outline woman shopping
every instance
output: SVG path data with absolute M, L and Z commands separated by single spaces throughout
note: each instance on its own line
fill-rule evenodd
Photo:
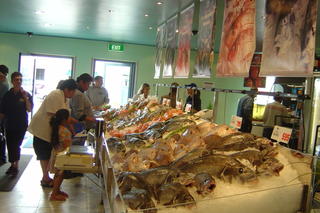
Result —
M 148 98 L 150 90 L 150 85 L 146 83 L 143 83 L 139 89 L 137 93 L 133 98 L 133 101 L 144 100 Z
M 37 112 L 33 117 L 29 126 L 28 131 L 34 135 L 33 145 L 35 152 L 37 156 L 37 160 L 40 160 L 40 164 L 42 169 L 43 175 L 41 182 L 41 186 L 46 187 L 53 187 L 53 180 L 49 177 L 48 170 L 48 165 L 51 154 L 52 149 L 51 140 L 51 130 L 50 121 L 52 117 L 57 111 L 61 109 L 65 109 L 69 110 L 69 103 L 68 99 L 74 96 L 75 92 L 77 88 L 77 83 L 72 79 L 68 79 L 63 82 L 59 89 L 55 90 L 48 94 Z M 76 120 L 70 118 L 70 122 L 76 122 Z
M 6 137 L 7 143 L 7 148 L 9 157 L 9 161 L 11 164 L 10 168 L 6 172 L 6 174 L 15 176 L 19 173 L 20 148 L 26 132 L 28 124 L 28 112 L 31 112 L 33 105 L 32 98 L 30 94 L 25 91 L 22 87 L 22 74 L 18 72 L 14 72 L 11 76 L 11 82 L 13 86 L 4 96 L 2 100 L 0 112 L 2 116 L 0 117 L 4 117 Z
M 51 128 L 51 144 L 53 148 L 51 155 L 49 167 L 49 171 L 54 174 L 53 185 L 53 189 L 49 200 L 56 201 L 64 201 L 68 198 L 68 194 L 60 190 L 61 185 L 63 181 L 64 175 L 64 171 L 59 169 L 55 168 L 55 164 L 56 156 L 59 152 L 64 152 L 67 148 L 71 146 L 72 140 L 72 134 L 68 128 L 68 122 L 70 114 L 67 109 L 62 109 L 57 111 L 50 121 Z

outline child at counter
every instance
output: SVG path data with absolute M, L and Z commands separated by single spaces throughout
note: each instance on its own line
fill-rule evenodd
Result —
M 70 114 L 68 110 L 64 109 L 61 109 L 56 112 L 56 114 L 51 118 L 50 123 L 52 129 L 51 138 L 51 144 L 53 148 L 52 151 L 49 166 L 49 171 L 54 174 L 53 185 L 53 189 L 50 198 L 51 201 L 64 201 L 68 198 L 68 194 L 60 190 L 61 185 L 64 178 L 64 171 L 58 169 L 54 167 L 57 154 L 60 152 L 64 151 L 71 146 L 72 140 L 72 134 L 67 127 Z

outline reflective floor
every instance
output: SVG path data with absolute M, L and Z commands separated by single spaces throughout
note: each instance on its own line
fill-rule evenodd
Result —
M 100 188 L 89 178 L 85 176 L 80 178 L 79 177 L 63 181 L 62 189 L 69 194 L 69 199 L 63 202 L 55 201 L 49 201 L 48 197 L 49 197 L 51 190 L 40 186 L 41 172 L 40 165 L 34 156 L 25 170 L 19 181 L 11 192 L 0 192 L 0 212 L 13 213 L 47 213 L 51 212 L 58 213 L 62 212 L 91 213 L 100 213 L 104 212 L 102 204 L 100 206 L 101 197 Z M 23 152 L 33 153 L 33 149 L 24 149 Z

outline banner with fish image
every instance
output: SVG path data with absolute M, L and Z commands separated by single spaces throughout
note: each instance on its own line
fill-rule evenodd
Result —
M 192 5 L 183 11 L 181 12 L 180 17 L 179 23 L 178 38 L 178 53 L 176 67 L 175 71 L 174 78 L 188 78 L 189 76 L 190 64 L 190 50 L 191 46 L 192 26 L 194 10 L 194 4 L 192 4 Z
M 198 49 L 195 63 L 195 67 L 193 75 L 194 78 L 210 78 L 212 70 L 211 69 L 211 65 L 214 58 L 213 49 L 215 22 L 216 4 L 216 0 L 201 0 L 200 3 L 199 21 L 198 44 Z
M 255 0 L 229 0 L 225 1 L 224 18 L 224 22 L 218 62 L 217 67 L 217 71 L 216 75 L 219 77 L 247 77 L 248 75 L 251 62 L 256 46 L 256 34 L 255 29 L 256 17 Z
M 263 43 L 263 52 L 261 72 L 260 72 L 262 76 L 283 76 L 300 77 L 311 76 L 313 72 L 315 49 L 315 42 L 317 10 L 317 4 L 316 0 L 266 0 L 266 15 L 264 36 Z
M 159 26 L 157 30 L 156 43 L 156 50 L 155 67 L 155 72 L 154 79 L 158 79 L 160 78 L 161 70 L 163 63 L 164 58 L 165 42 L 165 24 L 164 24 L 160 26 Z
M 166 24 L 166 39 L 164 63 L 163 74 L 163 78 L 168 78 L 173 76 L 173 73 L 175 62 L 177 43 L 177 33 L 178 21 L 178 17 L 176 14 L 175 16 L 168 20 Z

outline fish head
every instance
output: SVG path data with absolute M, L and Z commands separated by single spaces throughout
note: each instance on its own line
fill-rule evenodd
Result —
M 284 168 L 284 165 L 281 163 L 275 158 L 269 158 L 265 160 L 261 165 L 257 167 L 257 174 L 260 175 L 271 176 L 276 175 L 274 176 L 279 176 L 280 171 Z
M 207 173 L 198 173 L 194 178 L 194 185 L 195 185 L 197 189 L 197 193 L 200 194 L 205 195 L 210 193 L 215 189 L 216 185 L 215 179 L 209 174 Z
M 244 183 L 247 182 L 256 182 L 258 180 L 256 175 L 255 172 L 251 169 L 247 167 L 243 166 L 240 166 L 236 168 L 235 167 L 237 174 L 238 172 L 237 176 L 239 177 L 240 181 Z

